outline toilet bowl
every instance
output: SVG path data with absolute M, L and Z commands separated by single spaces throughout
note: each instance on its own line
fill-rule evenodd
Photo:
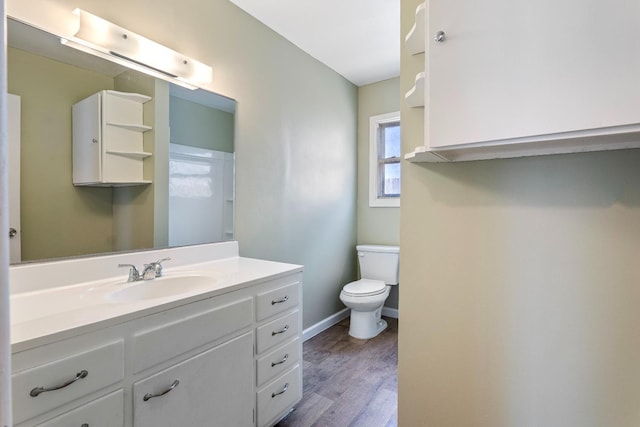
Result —
M 382 281 L 366 279 L 361 280 L 349 283 L 343 289 L 339 297 L 344 304 L 351 309 L 350 327 L 349 334 L 354 337 L 364 339 L 375 337 L 387 327 L 387 322 L 381 318 L 382 307 L 390 292 L 390 286 L 388 286 Z
M 355 338 L 366 339 L 375 337 L 387 327 L 387 322 L 381 318 L 382 307 L 390 292 L 391 286 L 398 285 L 399 248 L 395 246 L 365 245 L 357 245 L 358 257 L 362 279 L 345 285 L 340 294 L 340 299 L 344 305 L 351 309 L 349 334 Z

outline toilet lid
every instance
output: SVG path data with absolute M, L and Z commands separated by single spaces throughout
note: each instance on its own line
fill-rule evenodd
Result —
M 350 295 L 357 296 L 371 296 L 380 294 L 385 292 L 386 286 L 385 282 L 380 280 L 362 279 L 357 281 L 349 283 L 343 287 L 343 292 Z

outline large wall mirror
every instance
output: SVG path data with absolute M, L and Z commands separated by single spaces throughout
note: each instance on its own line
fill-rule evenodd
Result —
M 234 239 L 234 151 L 235 101 L 200 89 L 189 90 L 64 46 L 57 37 L 9 18 L 8 27 L 8 90 L 11 102 L 18 105 L 10 114 L 10 165 L 10 224 L 15 230 L 12 244 L 12 263 L 214 242 Z M 143 133 L 143 151 L 151 155 L 142 160 L 145 184 L 120 186 L 72 185 L 73 158 L 72 154 L 73 134 L 72 105 L 103 90 L 141 94 L 152 98 L 144 106 L 144 124 L 152 129 Z

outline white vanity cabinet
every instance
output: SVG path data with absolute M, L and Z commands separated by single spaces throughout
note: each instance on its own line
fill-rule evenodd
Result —
M 102 328 L 94 326 L 91 331 L 24 350 L 13 354 L 13 404 L 16 427 L 190 427 L 209 426 L 268 427 L 279 421 L 302 398 L 302 339 L 301 296 L 302 274 L 299 269 L 273 277 L 244 283 L 230 291 L 157 310 L 110 324 Z
M 143 178 L 143 160 L 153 154 L 143 151 L 143 133 L 152 128 L 143 124 L 143 104 L 151 100 L 151 98 L 141 94 L 103 90 L 73 105 L 72 110 L 73 132 L 73 185 L 110 186 L 121 186 L 147 184 L 151 182 Z
M 425 147 L 446 160 L 458 160 L 628 148 L 640 146 L 640 86 L 636 82 L 640 71 L 640 62 L 634 59 L 637 55 L 637 41 L 640 37 L 640 10 L 635 2 L 624 0 L 601 1 L 581 0 L 518 2 L 507 0 L 431 0 L 427 4 L 425 72 L 427 80 L 425 108 Z

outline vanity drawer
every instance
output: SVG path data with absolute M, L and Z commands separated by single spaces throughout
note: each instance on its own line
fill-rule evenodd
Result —
M 287 315 L 274 320 L 263 325 L 257 328 L 257 352 L 258 354 L 297 335 L 299 327 L 299 310 L 295 310 L 295 311 Z
M 295 340 L 270 352 L 256 361 L 257 384 L 258 388 L 268 381 L 297 364 L 300 357 L 301 348 L 300 339 L 296 338 Z
M 67 427 L 71 426 L 78 427 L 85 425 L 92 427 L 124 427 L 124 393 L 122 389 L 102 397 L 36 426 L 37 427 Z
M 256 312 L 257 320 L 260 321 L 265 319 L 271 316 L 297 306 L 299 302 L 299 282 L 297 282 L 262 293 L 257 293 L 256 304 Z
M 293 369 L 276 380 L 270 383 L 257 393 L 258 425 L 260 427 L 272 422 L 277 420 L 273 419 L 292 406 L 302 398 L 302 391 L 301 387 L 302 383 L 302 373 L 300 365 L 296 365 Z
M 26 370 L 16 373 L 12 376 L 13 398 L 13 412 L 14 422 L 18 423 L 80 398 L 122 380 L 124 369 L 124 343 L 122 339 L 102 346 Z M 38 387 L 56 389 L 51 391 L 37 391 Z
M 193 315 L 191 311 L 183 312 L 176 309 L 175 313 L 179 316 L 179 319 L 155 328 L 144 330 L 134 335 L 133 343 L 134 363 L 134 374 L 138 372 L 191 350 L 211 342 L 249 326 L 252 322 L 253 299 L 249 297 L 209 309 Z M 186 313 L 192 314 L 181 317 Z

